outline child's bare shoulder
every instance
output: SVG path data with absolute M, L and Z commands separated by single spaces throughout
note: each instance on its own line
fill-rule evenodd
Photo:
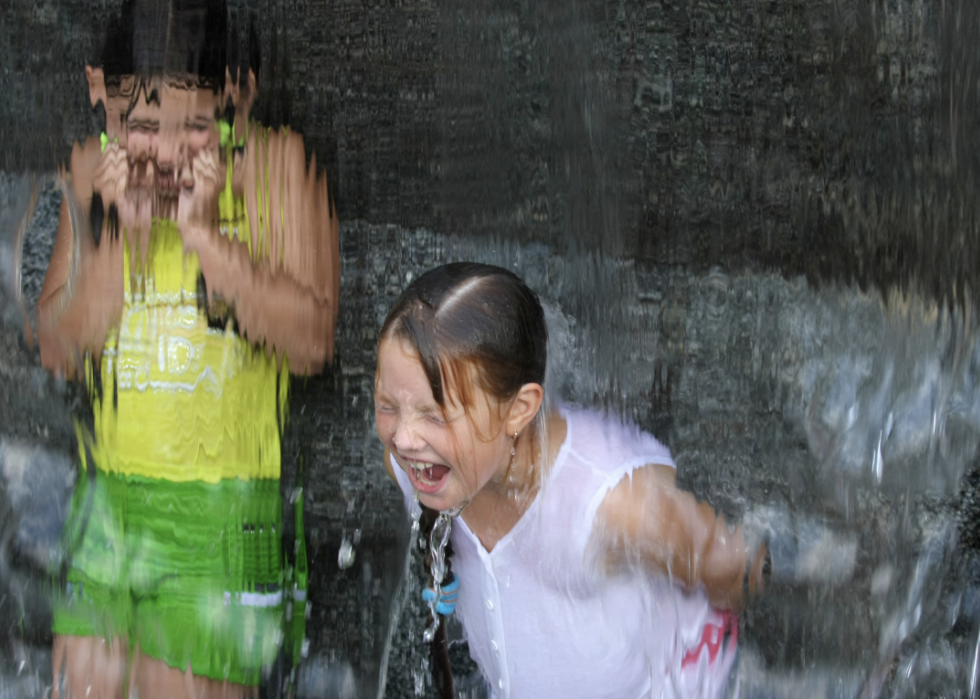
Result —
M 661 464 L 673 470 L 674 464 L 669 449 L 655 437 L 637 426 L 607 413 L 582 409 L 566 410 L 569 447 L 592 466 L 608 471 L 625 473 L 646 464 Z

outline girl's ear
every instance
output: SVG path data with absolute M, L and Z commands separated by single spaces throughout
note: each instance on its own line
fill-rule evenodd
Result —
M 258 96 L 258 77 L 252 69 L 248 69 L 244 84 L 240 84 L 240 69 L 234 76 L 230 73 L 230 68 L 226 67 L 225 90 L 224 101 L 230 98 L 235 108 L 236 115 L 242 114 L 244 121 L 248 118 L 251 108 Z
M 535 418 L 542 406 L 544 392 L 542 386 L 536 383 L 529 383 L 522 386 L 513 400 L 507 415 L 507 434 L 512 435 L 516 432 L 523 432 L 524 428 Z
M 90 101 L 93 108 L 101 101 L 103 105 L 107 105 L 107 98 L 104 72 L 102 68 L 89 66 L 87 65 L 85 69 L 86 77 L 89 88 Z

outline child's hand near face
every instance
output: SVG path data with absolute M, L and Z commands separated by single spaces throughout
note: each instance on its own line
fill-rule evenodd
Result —
M 127 151 L 117 143 L 108 143 L 104 149 L 93 174 L 93 192 L 101 197 L 105 212 L 113 205 L 118 207 L 121 200 L 127 192 L 129 176 L 129 161 Z
M 178 200 L 176 220 L 187 250 L 196 252 L 216 228 L 216 216 L 218 199 L 224 180 L 224 167 L 211 149 L 201 149 L 194 158 L 190 170 L 190 177 L 185 177 L 181 184 Z
M 152 221 L 153 209 L 153 194 L 143 188 L 130 187 L 130 170 L 129 153 L 121 144 L 113 142 L 106 144 L 93 174 L 92 186 L 94 195 L 98 195 L 101 200 L 104 214 L 103 227 L 109 227 L 109 232 L 113 234 L 127 233 L 134 256 L 136 252 L 136 240 L 140 242 L 140 255 L 145 253 Z M 108 216 L 113 209 L 116 213 L 118 220 L 110 221 Z M 100 231 L 99 240 L 103 238 Z M 111 274 L 115 270 L 107 270 Z

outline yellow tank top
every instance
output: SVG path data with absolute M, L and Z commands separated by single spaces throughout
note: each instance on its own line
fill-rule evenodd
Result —
M 209 327 L 206 311 L 198 308 L 197 280 L 201 270 L 196 254 L 185 254 L 180 233 L 173 221 L 156 219 L 153 223 L 147 258 L 131 270 L 129 244 L 124 251 L 124 308 L 118 328 L 108 336 L 101 362 L 101 395 L 93 395 L 97 464 L 106 471 L 181 482 L 195 480 L 214 483 L 225 478 L 279 478 L 281 461 L 280 427 L 285 415 L 288 385 L 288 365 L 284 359 L 280 370 L 274 357 L 244 340 L 230 326 L 226 329 Z M 249 240 L 245 215 L 222 221 L 221 231 L 227 235 L 238 225 L 238 238 Z M 230 179 L 221 204 L 221 215 L 242 209 L 229 203 Z

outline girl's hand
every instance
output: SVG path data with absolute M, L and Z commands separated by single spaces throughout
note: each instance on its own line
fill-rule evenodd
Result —
M 129 177 L 129 163 L 127 151 L 116 143 L 109 143 L 103 152 L 93 175 L 93 191 L 100 195 L 105 212 L 112 204 L 118 207 L 127 190 Z
M 838 585 L 848 582 L 854 574 L 859 542 L 853 533 L 836 529 L 820 519 L 806 514 L 795 514 L 784 504 L 770 504 L 754 507 L 746 513 L 743 524 L 743 534 L 749 550 L 763 553 L 768 564 L 771 580 L 776 583 Z M 767 576 L 759 574 L 759 581 Z
M 218 199 L 224 179 L 224 167 L 211 149 L 203 149 L 194 157 L 188 175 L 182 178 L 177 211 L 177 225 L 183 237 L 185 248 L 189 250 L 198 250 L 217 225 L 217 209 Z
M 746 576 L 758 562 L 755 555 L 758 548 L 748 551 L 741 530 L 732 528 L 711 507 L 676 487 L 676 472 L 671 466 L 653 464 L 637 468 L 608 493 L 599 508 L 593 535 L 601 560 L 610 570 L 638 566 L 647 571 L 666 575 L 689 590 L 702 586 L 712 606 L 720 609 L 740 610 L 744 605 Z
M 106 217 L 103 222 L 103 231 L 97 231 L 99 241 L 107 237 L 117 236 L 124 231 L 128 235 L 134 256 L 138 250 L 141 254 L 145 254 L 152 222 L 153 194 L 144 188 L 130 187 L 130 165 L 127 151 L 117 143 L 108 143 L 104 150 L 93 175 L 93 193 L 100 196 L 104 213 Z M 82 266 L 86 265 L 91 254 L 87 249 L 92 246 L 82 245 Z M 111 222 L 108 216 L 113 207 L 118 219 Z M 108 236 L 101 235 L 106 231 L 110 232 Z

